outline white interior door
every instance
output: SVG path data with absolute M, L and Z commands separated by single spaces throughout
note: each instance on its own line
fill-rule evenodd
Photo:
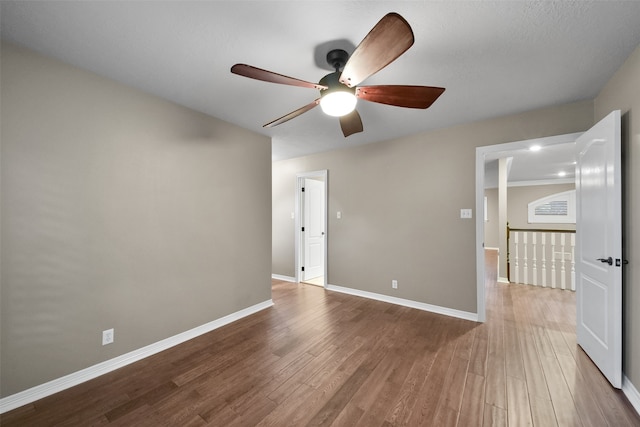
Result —
M 577 341 L 614 387 L 621 388 L 622 360 L 622 258 L 620 111 L 614 111 L 585 133 L 577 140 L 576 193 L 576 267 Z
M 325 196 L 325 186 L 324 182 L 308 178 L 305 178 L 304 182 L 303 205 L 304 230 L 303 235 L 304 259 L 304 265 L 303 280 L 309 280 L 324 275 L 324 246 L 325 232 L 324 228 Z

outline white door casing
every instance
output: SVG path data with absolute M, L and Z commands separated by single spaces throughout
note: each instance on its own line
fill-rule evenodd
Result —
M 577 341 L 614 387 L 621 388 L 622 364 L 622 264 L 621 166 L 620 111 L 614 111 L 581 136 L 576 142 L 578 157 L 576 168 L 576 285 Z
M 302 197 L 303 201 L 303 225 L 304 229 L 303 236 L 304 264 L 303 280 L 309 280 L 324 275 L 324 215 L 325 207 L 324 182 L 319 181 L 311 178 L 304 178 L 304 191 Z

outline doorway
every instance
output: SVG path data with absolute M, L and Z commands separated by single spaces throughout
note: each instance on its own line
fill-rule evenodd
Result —
M 327 183 L 327 170 L 302 173 L 297 175 L 296 198 L 296 229 L 296 281 L 324 287 L 327 283 Z
M 485 206 L 485 163 L 489 160 L 493 160 L 501 158 L 509 157 L 511 152 L 526 149 L 532 145 L 537 144 L 546 146 L 571 143 L 574 143 L 582 133 L 573 133 L 564 135 L 492 145 L 476 148 L 476 212 L 484 212 Z M 478 321 L 483 323 L 486 319 L 485 296 L 485 257 L 484 238 L 485 230 L 484 215 L 476 215 L 476 260 L 477 282 L 477 307 Z

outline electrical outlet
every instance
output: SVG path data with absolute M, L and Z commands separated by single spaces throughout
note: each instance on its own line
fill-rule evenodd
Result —
M 393 289 L 397 289 L 398 287 L 398 281 L 396 280 L 392 280 L 392 287 Z
M 112 328 L 113 329 L 109 329 L 102 332 L 102 345 L 106 345 L 114 342 L 114 329 Z

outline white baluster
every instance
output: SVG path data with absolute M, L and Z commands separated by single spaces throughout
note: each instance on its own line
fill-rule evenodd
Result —
M 523 259 L 523 277 L 524 275 L 523 282 L 525 284 L 529 284 L 528 277 L 528 245 L 527 238 L 528 234 L 527 232 L 523 232 L 523 250 L 524 254 Z
M 537 249 L 536 251 L 537 245 L 537 232 L 533 232 L 532 235 L 532 250 L 533 254 L 532 267 L 532 284 L 536 286 L 538 285 L 537 276 Z
M 541 233 L 541 243 L 542 249 L 541 247 L 542 261 L 542 287 L 546 287 L 547 282 L 546 263 L 547 254 L 546 247 L 546 237 L 547 233 Z
M 572 233 L 571 236 L 571 291 L 575 291 L 576 287 L 575 286 L 575 233 Z
M 556 264 L 555 251 L 556 233 L 552 233 L 551 236 L 551 246 L 552 266 L 551 287 L 555 289 L 556 287 Z
M 520 232 L 514 232 L 514 236 L 515 258 L 515 264 L 514 269 L 515 277 L 514 275 L 515 283 L 520 283 L 519 277 L 519 254 L 518 250 L 519 244 L 519 238 Z
M 564 254 L 565 254 L 565 241 L 566 233 L 562 233 L 560 236 L 560 243 L 562 256 L 561 269 L 561 289 L 565 290 L 566 288 L 566 262 Z

